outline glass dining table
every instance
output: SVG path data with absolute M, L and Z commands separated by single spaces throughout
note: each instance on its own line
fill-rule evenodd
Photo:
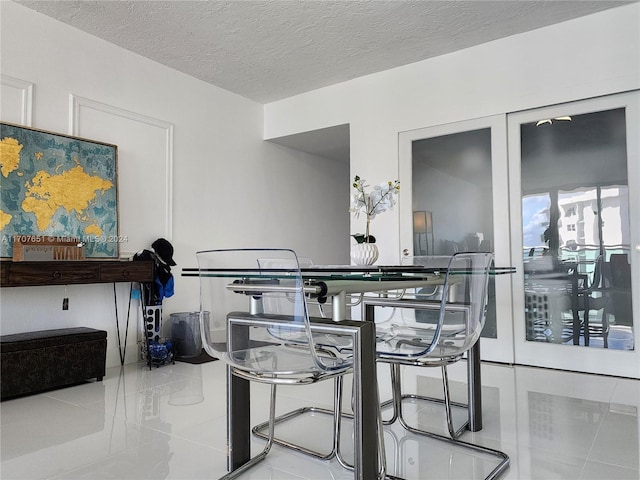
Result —
M 353 388 L 354 406 L 354 474 L 356 479 L 375 478 L 377 471 L 377 462 L 370 461 L 378 456 L 377 437 L 377 406 L 368 399 L 377 398 L 375 330 L 371 309 L 363 309 L 362 319 L 350 319 L 348 313 L 348 302 L 351 296 L 368 294 L 385 295 L 389 292 L 442 285 L 448 265 L 441 260 L 434 259 L 431 265 L 379 265 L 365 266 L 343 265 L 314 265 L 301 268 L 305 293 L 310 300 L 321 304 L 330 303 L 332 312 L 331 319 L 312 318 L 315 328 L 338 329 L 341 335 L 350 335 L 353 343 L 354 367 L 354 383 Z M 227 400 L 229 437 L 229 469 L 234 470 L 248 461 L 250 457 L 249 390 L 246 380 L 235 378 L 230 384 Z M 476 431 L 482 429 L 482 414 L 480 366 L 480 342 L 478 341 L 468 354 L 469 430 Z M 216 277 L 225 275 L 224 271 L 213 269 L 183 268 L 181 276 L 186 277 Z M 252 286 L 249 282 L 240 289 L 236 283 L 232 290 L 247 294 L 254 288 L 258 291 L 264 291 L 265 285 Z M 514 269 L 510 267 L 493 267 L 490 274 L 496 275 L 514 273 Z M 254 306 L 250 305 L 250 313 Z

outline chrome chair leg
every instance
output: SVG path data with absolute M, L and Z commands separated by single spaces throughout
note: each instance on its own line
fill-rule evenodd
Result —
M 381 409 L 379 407 L 377 418 L 378 450 L 379 471 L 377 476 L 378 480 L 403 480 L 401 479 L 387 474 L 387 470 L 386 455 L 384 437 L 384 426 L 381 413 Z M 354 466 L 348 463 L 343 456 L 340 449 L 340 442 L 338 437 L 338 442 L 336 446 L 336 458 L 342 467 L 349 470 L 353 470 Z M 379 389 L 375 388 L 375 402 L 380 405 Z M 339 422 L 337 431 L 339 436 L 341 431 L 341 422 Z
M 411 427 L 406 421 L 403 414 L 402 401 L 408 399 L 426 401 L 434 403 L 443 404 L 445 408 L 447 422 L 447 426 L 452 438 L 457 438 L 468 428 L 469 420 L 465 421 L 461 426 L 456 429 L 453 425 L 452 406 L 468 409 L 468 405 L 463 403 L 455 402 L 450 399 L 450 392 L 447 373 L 446 366 L 442 366 L 443 376 L 444 400 L 442 399 L 415 394 L 403 394 L 402 391 L 401 381 L 400 364 L 390 363 L 392 392 L 392 399 L 381 404 L 381 409 L 389 405 L 393 405 L 392 416 L 390 419 L 384 421 L 384 424 L 388 426 L 398 421 L 407 430 L 411 429 L 421 431 L 415 427 Z
M 232 471 L 221 477 L 219 480 L 229 480 L 234 479 L 266 458 L 274 442 L 275 422 L 276 394 L 276 385 L 272 384 L 271 386 L 269 422 L 269 430 L 267 443 L 262 451 L 240 467 Z
M 325 454 L 309 448 L 278 438 L 274 434 L 273 443 L 278 445 L 322 460 L 329 460 L 336 456 L 339 446 L 339 433 L 342 417 L 351 417 L 351 415 L 343 414 L 341 406 L 343 387 L 343 379 L 341 376 L 334 379 L 334 405 L 333 410 L 317 407 L 302 407 L 274 418 L 274 426 L 301 415 L 308 413 L 317 413 L 332 416 L 334 436 L 331 451 Z M 252 433 L 259 438 L 268 439 L 269 435 L 263 431 L 268 427 L 270 422 L 266 421 L 253 427 Z
M 494 456 L 500 461 L 484 480 L 493 480 L 497 478 L 508 468 L 510 461 L 509 456 L 501 451 L 470 443 L 459 439 L 460 435 L 466 430 L 469 423 L 468 420 L 460 427 L 456 430 L 453 424 L 451 410 L 451 405 L 465 407 L 467 405 L 451 402 L 447 370 L 445 365 L 442 366 L 443 383 L 444 393 L 444 401 L 439 399 L 417 395 L 408 395 L 402 394 L 401 385 L 400 368 L 400 364 L 390 364 L 392 372 L 392 389 L 393 399 L 381 405 L 389 405 L 392 401 L 394 411 L 393 416 L 406 430 L 412 433 L 440 440 L 471 450 Z M 447 425 L 449 436 L 442 435 L 424 430 L 419 429 L 408 424 L 404 418 L 402 406 L 402 400 L 407 398 L 429 401 L 433 402 L 444 403 L 447 419 Z M 387 479 L 398 480 L 404 480 L 400 477 L 396 477 L 391 475 L 387 475 Z M 385 421 L 385 425 L 389 425 L 390 421 Z
M 451 407 L 450 390 L 449 386 L 447 369 L 444 365 L 441 367 L 442 371 L 442 376 L 444 395 L 444 401 L 448 431 L 451 438 L 456 439 L 461 435 L 463 431 L 467 429 L 469 423 L 468 419 L 458 430 L 454 430 L 452 412 Z
M 508 467 L 510 463 L 510 458 L 506 453 L 490 448 L 470 443 L 457 438 L 453 438 L 426 431 L 415 429 L 411 427 L 407 428 L 407 430 L 412 433 L 429 437 L 447 442 L 453 445 L 462 447 L 471 450 L 494 456 L 499 460 L 498 464 L 485 478 L 485 480 L 492 480 L 498 478 Z
M 392 406 L 392 417 L 383 421 L 383 425 L 391 425 L 397 421 L 399 417 L 399 413 L 401 408 L 402 394 L 398 384 L 400 372 L 400 365 L 398 364 L 389 363 L 390 371 L 390 381 L 392 388 L 392 398 L 380 404 L 382 409 L 390 405 Z

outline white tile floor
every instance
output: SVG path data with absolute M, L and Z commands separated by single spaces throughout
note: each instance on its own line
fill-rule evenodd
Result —
M 199 365 L 178 363 L 148 370 L 143 363 L 109 369 L 104 380 L 0 403 L 1 431 L 1 479 L 216 479 L 225 472 L 225 376 L 222 361 Z M 465 433 L 462 438 L 507 452 L 512 463 L 502 479 L 640 479 L 639 434 L 640 381 L 529 368 L 482 364 L 484 427 L 479 433 Z M 440 442 L 406 433 L 395 427 L 385 437 L 390 471 L 410 479 L 479 479 L 493 466 L 493 461 L 475 457 Z M 241 478 L 251 479 L 349 479 L 353 476 L 334 461 L 324 462 L 274 446 L 266 461 Z M 280 389 L 278 412 L 284 412 L 301 405 L 331 405 L 332 383 Z M 285 428 L 290 437 L 320 448 L 328 448 L 331 434 L 329 418 L 322 414 L 299 419 Z M 424 392 L 439 389 L 439 381 L 426 375 L 437 375 L 438 369 L 404 370 L 405 386 Z M 443 427 L 443 415 L 431 406 L 408 405 L 411 419 L 436 430 Z M 263 421 L 267 414 L 267 388 L 260 385 L 253 387 L 252 422 Z M 451 372 L 456 397 L 464 391 L 465 362 L 460 362 Z M 257 452 L 263 442 L 256 439 L 253 444 Z M 385 384 L 386 372 L 381 368 L 381 383 Z M 351 436 L 346 424 L 345 445 Z

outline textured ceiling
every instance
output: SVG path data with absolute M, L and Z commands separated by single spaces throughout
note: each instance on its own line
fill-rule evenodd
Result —
M 330 0 L 300 1 L 296 0 L 172 1 L 48 1 L 16 0 L 21 4 L 117 45 L 197 78 L 256 101 L 266 103 L 350 79 L 418 61 L 632 2 L 607 0 L 601 1 L 527 0 L 495 1 Z

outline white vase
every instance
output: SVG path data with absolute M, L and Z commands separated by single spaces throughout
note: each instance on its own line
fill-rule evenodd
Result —
M 376 243 L 359 243 L 351 247 L 351 258 L 353 262 L 357 265 L 373 265 L 378 258 L 379 252 Z

